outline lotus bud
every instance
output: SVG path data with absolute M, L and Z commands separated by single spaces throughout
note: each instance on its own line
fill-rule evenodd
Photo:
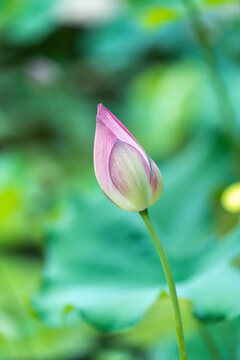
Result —
M 139 212 L 149 207 L 159 199 L 163 191 L 163 179 L 160 171 L 152 159 L 148 157 L 144 150 L 123 124 L 106 108 L 101 104 L 99 104 L 96 120 L 96 127 L 94 147 L 94 163 L 95 175 L 102 190 L 109 199 L 120 208 L 132 212 Z

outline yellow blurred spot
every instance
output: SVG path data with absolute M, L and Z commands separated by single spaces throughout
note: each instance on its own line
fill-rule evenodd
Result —
M 155 8 L 155 9 L 148 12 L 144 18 L 143 24 L 150 27 L 154 27 L 164 22 L 167 22 L 178 18 L 179 16 L 178 12 L 174 9 L 168 8 L 164 8 L 160 7 L 162 8 Z
M 0 220 L 4 219 L 5 218 L 18 209 L 20 203 L 19 194 L 17 193 L 15 189 L 5 189 L 5 191 L 0 192 Z
M 238 182 L 231 185 L 227 188 L 224 191 L 221 198 L 221 201 L 223 208 L 232 213 L 236 213 L 240 212 L 240 182 Z

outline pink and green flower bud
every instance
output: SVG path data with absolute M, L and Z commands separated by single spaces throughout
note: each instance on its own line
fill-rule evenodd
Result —
M 128 211 L 137 212 L 141 211 L 149 207 L 159 199 L 163 191 L 163 181 L 161 173 L 157 166 L 127 129 L 112 113 L 101 104 L 99 104 L 96 120 L 96 128 L 94 148 L 94 167 L 97 180 L 105 195 L 115 204 L 120 208 Z

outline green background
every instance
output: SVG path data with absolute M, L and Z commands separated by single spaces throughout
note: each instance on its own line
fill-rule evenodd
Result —
M 88 0 L 0 0 L 0 360 L 174 360 L 179 358 L 174 321 L 165 278 L 154 247 L 139 215 L 122 211 L 105 198 L 96 181 L 93 168 L 93 146 L 97 105 L 100 101 L 123 122 L 161 169 L 164 181 L 164 195 L 148 210 L 161 238 L 172 268 L 179 296 L 189 360 L 240 360 L 240 354 L 240 214 L 224 208 L 221 201 L 223 190 L 240 179 L 240 6 L 238 1 L 222 0 L 148 0 Z

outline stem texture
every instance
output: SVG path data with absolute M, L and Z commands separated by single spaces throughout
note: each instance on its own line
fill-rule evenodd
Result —
M 172 303 L 175 319 L 177 336 L 180 356 L 181 360 L 187 360 L 187 356 L 184 338 L 182 322 L 179 305 L 176 290 L 174 281 L 170 266 L 166 255 L 162 246 L 159 238 L 153 226 L 148 213 L 148 209 L 139 212 L 151 236 L 159 256 L 165 274 L 169 289 L 170 298 Z

